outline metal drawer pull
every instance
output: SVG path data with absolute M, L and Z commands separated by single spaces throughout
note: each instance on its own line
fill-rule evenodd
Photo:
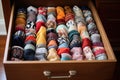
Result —
M 77 72 L 75 70 L 71 70 L 70 69 L 69 74 L 68 76 L 51 76 L 51 71 L 43 71 L 44 76 L 48 77 L 49 78 L 70 78 L 75 75 L 76 75 Z

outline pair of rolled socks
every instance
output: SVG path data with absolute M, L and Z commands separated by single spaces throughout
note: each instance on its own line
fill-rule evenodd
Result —
M 19 46 L 12 46 L 11 56 L 11 60 L 15 61 L 18 60 L 16 61 L 23 60 L 23 56 L 24 52 L 23 48 Z

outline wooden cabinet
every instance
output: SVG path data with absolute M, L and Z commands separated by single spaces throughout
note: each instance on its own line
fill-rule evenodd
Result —
M 119 28 L 120 24 L 120 1 L 118 0 L 96 0 L 96 4 L 99 15 L 104 26 L 104 28 L 106 32 L 112 46 L 114 50 L 115 50 L 119 51 L 120 49 L 120 32 L 119 34 L 120 30 L 120 26 Z
M 116 60 L 110 44 L 105 32 L 102 24 L 94 6 L 91 0 L 43 0 L 45 1 L 39 0 L 35 0 L 37 1 L 31 0 L 18 0 L 20 1 L 15 1 L 15 3 L 12 8 L 11 13 L 10 21 L 7 39 L 5 52 L 4 59 L 4 65 L 6 73 L 7 79 L 8 80 L 49 80 L 45 75 L 44 77 L 43 72 L 47 70 L 47 71 L 51 71 L 52 76 L 64 76 L 69 75 L 69 71 L 72 70 L 76 71 L 76 75 L 73 76 L 73 77 L 65 79 L 66 80 L 91 80 L 89 79 L 96 80 L 112 80 L 115 66 Z M 75 60 L 67 61 L 55 61 L 51 62 L 47 61 L 11 61 L 10 62 L 9 57 L 11 46 L 11 44 L 14 27 L 15 12 L 17 7 L 24 6 L 29 6 L 27 5 L 40 6 L 56 6 L 61 5 L 59 6 L 69 5 L 71 6 L 76 5 L 80 6 L 83 5 L 88 6 L 91 10 L 98 29 L 101 35 L 101 38 L 103 42 L 108 58 L 108 60 L 93 60 L 73 61 Z M 62 79 L 49 79 L 52 80 L 64 80 Z

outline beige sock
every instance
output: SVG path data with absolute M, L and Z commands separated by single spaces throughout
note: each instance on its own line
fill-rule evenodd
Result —
M 50 61 L 56 61 L 60 60 L 60 58 L 57 54 L 57 52 L 55 48 L 51 48 L 50 50 L 49 48 L 47 59 Z

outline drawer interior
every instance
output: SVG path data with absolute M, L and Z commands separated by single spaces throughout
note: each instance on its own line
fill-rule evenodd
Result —
M 36 7 L 41 6 L 54 6 L 54 7 L 59 5 L 62 6 L 68 5 L 69 6 L 75 6 L 73 5 L 82 6 L 88 6 L 91 10 L 93 14 L 93 17 L 96 23 L 98 29 L 101 35 L 101 38 L 104 45 L 104 47 L 106 51 L 108 58 L 108 60 L 103 60 L 105 62 L 116 62 L 116 58 L 115 57 L 112 49 L 106 34 L 105 32 L 102 24 L 99 17 L 93 4 L 90 0 L 43 0 L 45 1 L 39 0 L 21 0 L 17 1 L 15 0 L 15 2 L 12 8 L 10 20 L 8 33 L 6 45 L 4 60 L 4 63 L 10 63 L 8 62 L 13 63 L 11 62 L 16 63 L 22 63 L 20 62 L 27 63 L 27 62 L 30 63 L 28 62 L 35 63 L 42 63 L 39 61 L 19 61 L 21 62 L 14 61 L 10 61 L 10 55 L 11 45 L 12 39 L 12 35 L 14 32 L 14 26 L 16 25 L 14 25 L 16 10 L 20 7 L 26 7 L 31 5 Z M 81 62 L 102 62 L 102 60 L 99 61 L 100 60 L 93 60 L 89 61 L 85 60 L 83 61 L 64 61 L 63 63 L 69 62 L 74 62 L 72 63 L 76 62 L 80 63 Z M 58 61 L 55 63 L 62 63 L 62 62 L 63 61 Z M 46 64 L 46 61 L 45 62 Z

